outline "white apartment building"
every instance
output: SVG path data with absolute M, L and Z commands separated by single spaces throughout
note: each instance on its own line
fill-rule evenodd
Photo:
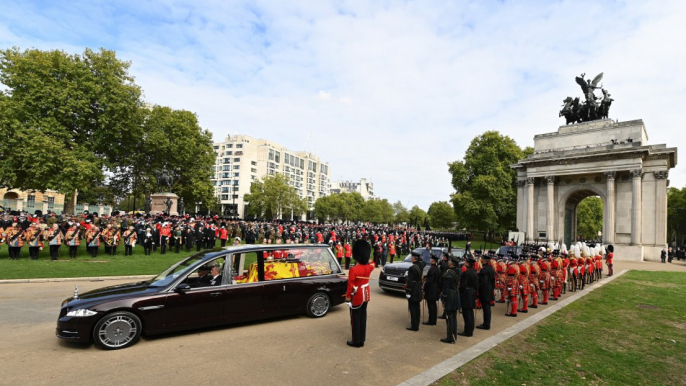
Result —
M 244 196 L 250 192 L 251 183 L 267 175 L 283 174 L 289 178 L 289 184 L 294 187 L 301 198 L 307 198 L 310 209 L 312 211 L 316 199 L 330 194 L 331 185 L 329 163 L 321 161 L 319 157 L 309 152 L 288 150 L 281 145 L 262 139 L 258 139 L 245 135 L 230 135 L 222 142 L 214 143 L 214 149 L 216 157 L 213 180 L 215 195 L 220 200 L 222 213 L 227 216 L 237 216 L 241 218 L 245 218 L 247 202 L 244 201 Z M 284 214 L 284 218 L 291 217 Z
M 349 193 L 356 192 L 360 193 L 362 197 L 366 200 L 374 197 L 373 188 L 373 184 L 370 180 L 368 183 L 366 178 L 362 178 L 359 182 L 349 181 L 335 181 L 331 183 L 331 193 Z

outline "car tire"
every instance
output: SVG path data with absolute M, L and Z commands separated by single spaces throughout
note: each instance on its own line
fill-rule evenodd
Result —
M 331 303 L 330 299 L 328 295 L 322 292 L 318 292 L 311 297 L 307 302 L 306 311 L 308 316 L 314 318 L 319 318 L 325 316 L 331 308 Z
M 138 316 L 130 312 L 124 311 L 118 311 L 107 314 L 96 323 L 93 332 L 93 339 L 97 347 L 106 350 L 112 350 L 121 349 L 132 346 L 139 340 L 142 329 L 142 324 Z

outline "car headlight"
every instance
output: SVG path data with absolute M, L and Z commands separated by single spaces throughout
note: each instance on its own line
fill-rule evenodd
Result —
M 91 310 L 85 309 L 77 309 L 75 310 L 69 311 L 66 315 L 66 316 L 73 317 L 85 317 L 92 316 L 97 314 L 97 312 Z
M 385 274 L 385 266 L 383 266 L 381 272 Z

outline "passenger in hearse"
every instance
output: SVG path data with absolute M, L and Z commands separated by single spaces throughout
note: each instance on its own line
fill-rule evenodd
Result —
M 192 282 L 191 287 L 200 287 L 209 286 L 210 284 L 211 278 L 209 274 L 208 274 L 210 270 L 207 266 L 201 266 L 198 270 L 198 276 L 197 280 L 193 283 Z
M 211 278 L 210 279 L 210 285 L 213 286 L 217 286 L 221 284 L 222 280 L 221 269 L 219 265 L 213 265 L 211 269 L 210 274 Z

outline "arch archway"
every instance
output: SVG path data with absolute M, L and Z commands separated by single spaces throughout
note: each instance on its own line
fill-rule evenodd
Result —
M 3 198 L 5 200 L 15 200 L 19 198 L 18 194 L 15 192 L 6 192 Z
M 561 196 L 558 207 L 561 209 L 561 216 L 562 220 L 560 226 L 562 239 L 568 247 L 572 242 L 576 240 L 577 234 L 577 210 L 580 203 L 586 198 L 596 196 L 600 197 L 603 205 L 603 234 L 605 234 L 605 216 L 604 209 L 606 205 L 606 195 L 604 191 L 592 185 L 576 186 Z

